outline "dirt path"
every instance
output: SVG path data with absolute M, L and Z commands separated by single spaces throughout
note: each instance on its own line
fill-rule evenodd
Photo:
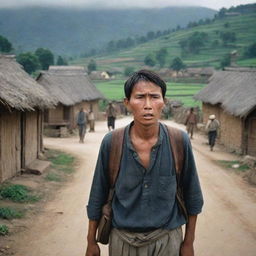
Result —
M 212 161 L 218 159 L 229 160 L 234 159 L 234 156 L 226 153 L 217 147 L 215 152 L 210 152 L 208 148 L 205 144 L 205 139 L 197 134 L 192 142 L 205 200 L 205 205 L 203 211 L 198 220 L 197 233 L 197 239 L 195 244 L 197 256 L 256 256 L 256 188 L 248 186 L 242 178 L 235 174 L 221 168 Z M 73 181 L 56 193 L 55 198 L 50 202 L 46 206 L 41 214 L 34 219 L 33 226 L 19 236 L 13 237 L 15 243 L 14 247 L 17 252 L 14 256 L 84 256 L 86 245 L 86 232 L 87 228 L 86 205 L 95 164 L 100 142 L 107 131 L 105 122 L 98 122 L 96 125 L 96 133 L 90 133 L 86 134 L 85 144 L 79 144 L 76 138 L 54 139 L 48 138 L 44 141 L 47 147 L 64 150 L 76 155 L 81 161 L 81 165 L 75 174 Z M 117 127 L 127 124 L 130 120 L 128 117 L 117 121 Z M 107 256 L 107 248 L 102 246 L 102 255 Z

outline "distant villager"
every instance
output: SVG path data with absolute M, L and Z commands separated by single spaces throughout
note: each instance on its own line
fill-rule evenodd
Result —
M 89 132 L 94 132 L 95 130 L 95 119 L 94 115 L 93 110 L 90 110 L 89 113 L 88 117 L 89 123 L 89 128 L 90 126 Z
M 208 139 L 211 152 L 212 150 L 213 152 L 213 146 L 214 148 L 216 138 L 217 136 L 217 132 L 220 126 L 220 124 L 218 120 L 216 118 L 214 114 L 213 114 L 209 116 L 209 119 L 206 126 L 206 129 L 208 133 Z
M 107 120 L 107 124 L 109 131 L 114 130 L 115 128 L 115 121 L 117 113 L 116 107 L 114 106 L 112 102 L 109 102 L 108 106 L 106 110 Z
M 194 128 L 196 127 L 197 123 L 198 119 L 197 121 L 197 116 L 194 112 L 194 108 L 192 108 L 194 107 L 190 108 L 190 111 L 188 115 L 187 116 L 185 123 L 188 135 L 189 134 L 190 134 L 190 138 L 193 139 Z
M 84 139 L 86 131 L 86 124 L 87 118 L 87 114 L 84 110 L 82 107 L 77 115 L 77 124 L 79 131 L 79 141 L 80 143 L 84 143 Z

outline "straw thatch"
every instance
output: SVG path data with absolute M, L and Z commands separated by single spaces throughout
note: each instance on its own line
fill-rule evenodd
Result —
M 197 94 L 193 97 L 197 100 L 201 100 L 205 103 L 209 103 L 213 105 L 217 104 L 221 104 L 222 108 L 227 112 L 234 116 L 245 117 L 250 111 L 256 107 L 256 70 L 242 70 L 232 69 L 229 71 L 221 71 L 215 72 L 213 76 L 210 78 L 208 86 L 203 89 Z
M 85 72 L 84 68 L 79 66 L 54 66 L 49 68 L 49 71 L 41 72 L 37 79 L 37 81 L 47 89 L 51 95 L 53 95 L 58 101 L 60 103 L 67 106 L 75 105 L 77 103 L 84 101 L 89 101 L 96 100 L 104 98 L 104 97 L 97 89 L 92 83 Z
M 53 107 L 55 102 L 53 98 L 47 93 L 47 91 L 28 75 L 19 64 L 15 60 L 14 56 L 10 56 L 0 55 L 0 104 L 2 104 L 8 108 L 12 108 L 20 110 L 33 110 L 37 107 L 41 109 L 46 108 Z

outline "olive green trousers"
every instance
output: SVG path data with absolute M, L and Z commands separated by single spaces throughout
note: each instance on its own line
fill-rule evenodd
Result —
M 180 226 L 179 228 L 172 230 L 167 230 L 159 229 L 152 232 L 142 233 L 138 233 L 123 231 L 125 230 L 112 229 L 110 236 L 109 251 L 109 256 L 179 256 L 180 251 L 180 247 L 183 240 L 182 230 Z

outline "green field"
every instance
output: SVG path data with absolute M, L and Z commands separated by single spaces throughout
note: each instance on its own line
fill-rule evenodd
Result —
M 167 60 L 165 66 L 165 67 L 169 67 L 170 64 L 174 57 L 180 56 L 184 62 L 188 67 L 199 66 L 211 66 L 219 68 L 220 62 L 224 55 L 236 50 L 239 56 L 238 65 L 245 66 L 256 66 L 256 59 L 250 59 L 242 60 L 243 52 L 246 47 L 256 41 L 256 35 L 255 31 L 256 25 L 256 13 L 249 14 L 230 17 L 226 17 L 222 19 L 216 19 L 213 23 L 206 25 L 202 25 L 188 29 L 184 29 L 159 38 L 132 48 L 109 54 L 102 56 L 93 57 L 96 61 L 98 70 L 117 70 L 121 72 L 128 66 L 134 67 L 134 69 L 140 69 L 144 64 L 144 57 L 150 53 L 154 53 L 165 46 L 168 52 Z M 196 31 L 201 32 L 207 32 L 209 39 L 205 44 L 198 54 L 190 54 L 182 55 L 180 46 L 179 45 L 179 41 L 186 38 Z M 233 43 L 227 46 L 223 46 L 219 35 L 223 32 L 235 32 L 237 40 Z M 72 64 L 87 65 L 91 58 L 81 58 L 83 59 L 78 59 L 72 62 Z M 220 41 L 216 47 L 212 45 L 215 40 Z M 157 65 L 155 69 L 160 68 Z M 228 23 L 228 27 L 224 26 Z
M 193 98 L 194 93 L 195 94 L 202 89 L 205 85 L 206 84 L 178 83 L 172 83 L 168 82 L 167 85 L 166 99 L 177 100 L 179 100 L 183 102 L 185 106 L 201 106 L 201 102 L 196 102 Z M 124 97 L 124 93 L 123 88 L 125 80 L 112 80 L 110 81 L 96 81 L 95 84 L 98 89 L 102 92 L 107 99 L 112 100 L 122 100 Z

